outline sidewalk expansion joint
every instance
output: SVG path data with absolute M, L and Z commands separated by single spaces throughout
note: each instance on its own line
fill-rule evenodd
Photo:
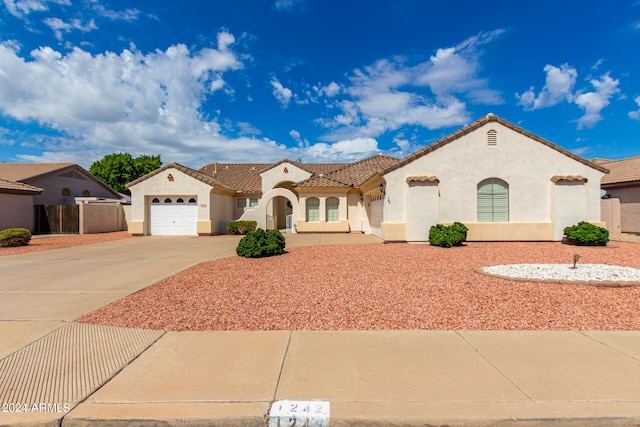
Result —
M 476 352 L 492 367 L 504 378 L 511 384 L 520 392 L 531 402 L 535 402 L 535 400 L 529 395 L 519 386 L 507 375 L 497 366 L 490 360 L 470 342 L 458 331 L 456 329 L 455 333 Z

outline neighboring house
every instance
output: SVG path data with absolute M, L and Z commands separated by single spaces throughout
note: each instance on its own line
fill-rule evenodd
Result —
M 213 234 L 226 232 L 226 222 L 239 219 L 254 220 L 263 228 L 285 228 L 287 216 L 297 232 L 361 232 L 375 234 L 387 241 L 427 241 L 430 226 L 439 223 L 464 222 L 469 228 L 468 240 L 562 240 L 563 228 L 583 220 L 600 224 L 600 180 L 607 170 L 491 114 L 402 159 L 379 155 L 353 163 L 321 164 L 299 163 L 286 159 L 274 164 L 210 164 L 197 171 L 175 163 L 170 163 L 128 185 L 132 195 L 132 211 L 128 230 L 135 234 Z
M 103 199 L 120 200 L 121 196 L 77 164 L 71 163 L 10 163 L 0 162 L 0 178 L 12 181 L 19 182 L 42 188 L 42 193 L 34 198 L 34 204 L 41 205 L 75 204 L 78 197 L 87 200 L 96 200 Z
M 11 228 L 24 228 L 32 230 L 34 218 L 33 198 L 41 193 L 42 189 L 23 183 L 0 179 L 0 230 Z
M 607 228 L 612 232 L 640 233 L 640 156 L 618 160 L 594 159 L 593 162 L 610 170 L 609 174 L 604 176 L 601 181 L 601 187 L 604 191 L 602 205 L 603 221 L 607 222 Z
M 121 196 L 77 164 L 71 163 L 10 163 L 0 162 L 0 182 L 12 182 L 38 191 L 33 192 L 27 197 L 22 194 L 19 200 L 14 195 L 10 200 L 4 195 L 0 199 L 2 203 L 0 211 L 10 211 L 14 208 L 24 212 L 24 217 L 3 221 L 13 227 L 19 225 L 34 232 L 54 232 L 89 233 L 126 230 L 125 214 L 120 202 Z M 76 209 L 65 209 L 65 212 L 73 210 L 69 225 L 62 223 L 52 211 L 44 208 L 33 209 L 43 205 L 82 205 Z

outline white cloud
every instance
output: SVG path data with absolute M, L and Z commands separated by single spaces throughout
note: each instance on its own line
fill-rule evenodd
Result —
M 84 24 L 78 19 L 73 19 L 69 22 L 65 22 L 58 18 L 46 18 L 43 22 L 52 29 L 55 35 L 58 40 L 62 40 L 62 32 L 68 33 L 74 30 L 78 30 L 82 32 L 89 32 L 98 29 L 93 18 L 88 22 Z
M 503 103 L 499 93 L 489 88 L 487 80 L 479 77 L 479 48 L 502 35 L 504 30 L 478 33 L 452 48 L 439 49 L 426 61 L 416 64 L 408 64 L 405 58 L 382 59 L 369 66 L 354 70 L 348 84 L 341 86 L 333 82 L 326 86 L 317 86 L 318 95 L 332 96 L 334 100 L 332 106 L 340 111 L 333 118 L 319 121 L 331 131 L 325 138 L 330 141 L 348 140 L 357 137 L 375 138 L 386 132 L 406 126 L 415 125 L 431 129 L 462 125 L 470 121 L 466 102 L 488 105 Z
M 33 12 L 40 12 L 48 10 L 48 3 L 70 6 L 71 4 L 70 0 L 4 0 L 5 8 L 14 16 L 20 18 Z
M 120 151 L 150 154 L 161 153 L 164 161 L 172 161 L 209 163 L 212 158 L 222 161 L 244 161 L 248 152 L 255 158 L 274 161 L 286 156 L 286 147 L 269 139 L 250 136 L 233 138 L 221 134 L 221 126 L 216 119 L 205 117 L 202 111 L 203 103 L 210 101 L 209 96 L 220 87 L 224 74 L 243 67 L 237 54 L 231 50 L 232 36 L 223 32 L 218 36 L 219 48 L 191 51 L 183 44 L 144 54 L 133 46 L 118 54 L 111 52 L 92 54 L 78 48 L 64 54 L 49 47 L 42 47 L 31 52 L 31 57 L 21 57 L 9 42 L 0 44 L 0 113 L 23 123 L 41 125 L 43 135 L 53 134 L 37 144 L 45 153 L 28 160 L 51 161 L 57 159 L 81 159 L 84 166 L 105 154 Z
M 575 97 L 574 102 L 579 106 L 585 110 L 585 115 L 578 120 L 578 129 L 586 127 L 591 128 L 602 119 L 600 112 L 605 107 L 610 104 L 609 100 L 615 94 L 620 92 L 620 89 L 618 88 L 619 80 L 611 78 L 608 73 L 598 79 L 593 79 L 589 82 L 595 87 L 595 91 L 582 93 Z
M 558 68 L 552 65 L 547 65 L 543 68 L 546 75 L 546 80 L 545 85 L 541 91 L 536 97 L 533 87 L 521 94 L 515 94 L 519 100 L 518 104 L 523 106 L 527 110 L 534 110 L 549 107 L 557 104 L 565 100 L 571 100 L 572 96 L 572 91 L 577 78 L 577 70 L 565 63 Z
M 283 108 L 287 108 L 293 95 L 291 90 L 283 86 L 278 80 L 275 76 L 271 81 L 271 84 L 273 88 L 273 94 L 278 101 L 280 102 Z
M 91 0 L 93 10 L 103 17 L 116 21 L 133 21 L 137 20 L 141 10 L 131 8 L 125 9 L 121 11 L 117 11 L 108 9 L 103 5 L 96 0 Z
M 317 91 L 319 95 L 329 97 L 334 97 L 338 95 L 342 90 L 342 87 L 338 84 L 334 82 L 329 83 L 331 84 L 317 88 Z
M 274 5 L 277 10 L 284 11 L 292 10 L 294 8 L 299 5 L 303 5 L 306 0 L 276 0 L 274 4 Z
M 636 120 L 640 120 L 640 109 L 638 110 L 629 112 L 628 115 L 631 118 Z M 634 100 L 638 106 L 639 108 L 640 106 L 640 96 L 639 96 L 634 99 Z
M 303 159 L 308 162 L 317 161 L 335 161 L 344 162 L 360 160 L 367 157 L 380 153 L 377 141 L 372 138 L 353 138 L 355 139 L 343 140 L 333 143 L 317 143 L 301 150 Z

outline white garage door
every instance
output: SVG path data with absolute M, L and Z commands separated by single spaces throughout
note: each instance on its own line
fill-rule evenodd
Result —
M 150 205 L 150 235 L 197 235 L 197 204 L 194 202 L 188 204 L 189 198 L 161 198 L 158 203 L 153 203 L 159 199 L 154 199 Z
M 369 205 L 369 218 L 371 233 L 377 236 L 381 237 L 381 223 L 383 219 L 384 196 L 382 195 L 371 197 Z

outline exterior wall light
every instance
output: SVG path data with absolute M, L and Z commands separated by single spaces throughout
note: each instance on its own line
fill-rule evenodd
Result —
M 577 263 L 581 257 L 581 255 L 579 254 L 573 254 L 573 269 L 577 269 Z
M 379 188 L 380 192 L 384 195 L 386 194 L 385 192 L 385 188 L 384 184 L 381 183 L 379 186 Z

